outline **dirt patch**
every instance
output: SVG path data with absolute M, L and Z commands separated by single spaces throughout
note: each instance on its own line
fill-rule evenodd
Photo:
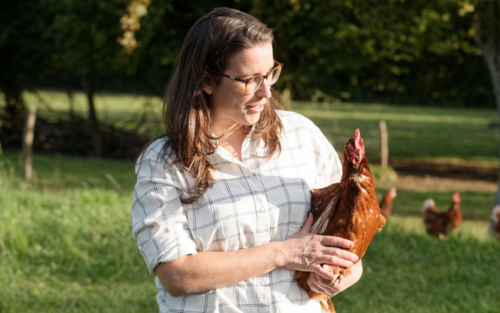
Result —
M 486 164 L 478 162 L 462 162 L 459 164 L 440 162 L 436 162 L 412 160 L 403 160 L 393 161 L 391 160 L 390 164 L 401 178 L 403 176 L 426 178 L 424 177 L 445 178 L 457 180 L 491 182 L 496 184 L 498 182 L 499 166 L 496 164 Z
M 382 187 L 389 188 L 394 186 L 399 189 L 408 190 L 424 191 L 433 190 L 461 192 L 471 191 L 472 192 L 489 192 L 496 193 L 499 184 L 496 182 L 473 180 L 466 179 L 448 178 L 439 177 L 427 175 L 423 177 L 410 175 L 398 174 L 398 178 L 395 182 L 387 183 L 378 183 Z

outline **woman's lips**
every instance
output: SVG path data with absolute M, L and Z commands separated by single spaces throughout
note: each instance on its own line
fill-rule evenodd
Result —
M 249 110 L 256 113 L 260 113 L 264 108 L 264 104 L 260 104 L 262 105 L 254 106 L 248 106 Z

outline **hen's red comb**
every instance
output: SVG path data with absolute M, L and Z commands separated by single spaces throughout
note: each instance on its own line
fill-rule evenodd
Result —
M 356 129 L 355 138 L 355 146 L 356 150 L 360 151 L 361 150 L 360 139 L 360 133 L 359 129 L 360 128 Z

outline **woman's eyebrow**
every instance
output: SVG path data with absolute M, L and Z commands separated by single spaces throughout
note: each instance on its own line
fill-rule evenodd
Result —
M 255 73 L 253 74 L 243 75 L 239 77 L 249 77 L 257 75 L 259 75 L 262 73 Z M 273 62 L 273 64 L 266 72 L 266 73 L 269 72 L 273 67 L 274 69 L 275 64 Z

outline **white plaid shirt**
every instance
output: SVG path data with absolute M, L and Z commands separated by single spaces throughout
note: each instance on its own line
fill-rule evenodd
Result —
M 339 181 L 341 176 L 341 163 L 335 150 L 321 132 L 311 121 L 294 112 L 277 111 L 285 128 L 281 140 L 282 152 L 268 161 L 257 157 L 267 155 L 261 141 L 257 150 L 251 151 L 257 140 L 246 137 L 242 147 L 242 163 L 223 148 L 218 147 L 215 154 L 209 156 L 209 160 L 220 169 L 214 173 L 215 183 L 195 204 L 182 205 L 179 199 L 181 195 L 188 196 L 184 191 L 193 185 L 194 180 L 169 162 L 165 168 L 165 160 L 158 155 L 166 139 L 159 139 L 150 145 L 144 153 L 144 158 L 136 164 L 136 172 L 139 168 L 132 207 L 132 231 L 151 274 L 159 263 L 168 262 L 185 255 L 209 251 L 230 251 L 243 249 L 276 241 L 282 241 L 299 231 L 310 208 L 310 188 L 320 188 Z M 156 298 L 161 312 L 322 312 L 319 303 L 311 300 L 293 279 L 293 270 L 282 268 L 257 277 L 215 290 L 176 297 L 170 296 L 157 277 L 155 281 L 159 292 Z

